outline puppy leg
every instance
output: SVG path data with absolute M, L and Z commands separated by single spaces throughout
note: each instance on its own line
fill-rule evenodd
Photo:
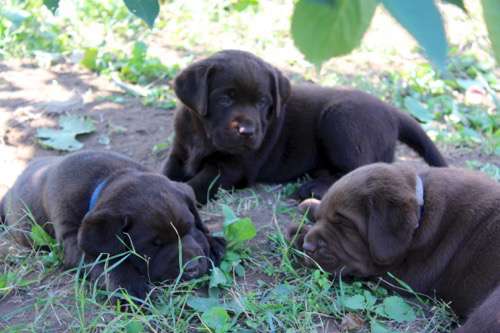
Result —
M 185 182 L 190 178 L 186 173 L 184 168 L 184 164 L 181 158 L 174 152 L 172 152 L 163 164 L 161 168 L 161 173 L 165 175 L 170 179 L 176 181 Z
M 212 165 L 206 165 L 198 174 L 188 181 L 188 183 L 194 190 L 197 202 L 201 204 L 205 204 L 211 199 L 215 196 L 220 186 L 220 176 L 218 168 Z
M 339 178 L 329 174 L 324 174 L 316 178 L 313 174 L 314 179 L 311 180 L 300 186 L 296 193 L 294 193 L 292 197 L 300 201 L 312 198 L 317 199 L 321 199 L 328 190 L 331 185 Z
M 493 291 L 471 314 L 468 318 L 464 325 L 455 330 L 455 333 L 473 333 L 477 332 L 486 333 L 496 333 L 500 332 L 500 284 Z

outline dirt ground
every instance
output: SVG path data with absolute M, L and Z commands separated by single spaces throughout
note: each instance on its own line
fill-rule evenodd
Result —
M 89 116 L 94 120 L 97 129 L 95 133 L 79 137 L 87 148 L 109 150 L 124 154 L 153 169 L 157 169 L 168 154 L 168 150 L 158 153 L 153 152 L 154 145 L 164 142 L 171 136 L 174 111 L 143 106 L 138 98 L 127 96 L 107 78 L 99 76 L 70 63 L 58 64 L 47 69 L 38 67 L 28 62 L 13 60 L 0 62 L 0 198 L 13 183 L 26 164 L 35 157 L 49 155 L 57 155 L 57 152 L 44 149 L 38 145 L 35 136 L 37 127 L 55 126 L 58 115 L 64 113 Z M 259 229 L 259 237 L 253 240 L 253 247 L 268 246 L 265 229 L 273 227 L 273 191 L 269 192 L 269 187 L 258 186 L 253 189 L 237 192 L 238 196 L 250 196 L 258 192 L 261 204 L 258 210 L 253 208 L 251 203 L 246 207 L 240 207 L 239 212 L 250 216 Z M 485 156 L 478 151 L 462 150 L 440 146 L 451 165 L 463 168 L 466 160 L 478 160 L 500 165 L 499 157 Z M 32 295 L 19 293 L 0 300 L 0 313 L 7 313 L 33 301 Z M 398 159 L 424 165 L 417 155 L 403 145 L 398 148 Z M 12 315 L 7 322 L 0 323 L 0 327 L 26 321 L 35 320 L 34 316 L 19 313 Z M 209 207 L 203 214 L 205 221 L 217 229 L 221 219 L 220 215 L 210 213 Z M 50 327 L 63 330 L 65 313 L 63 311 Z M 15 244 L 2 242 L 0 250 L 0 260 Z M 248 275 L 246 283 L 250 284 L 258 278 L 263 278 L 256 268 L 253 275 Z M 60 284 L 71 284 L 70 278 L 59 280 Z M 56 293 L 58 286 L 54 285 L 52 290 Z M 286 223 L 286 219 L 279 221 L 280 225 Z M 42 294 L 46 289 L 37 292 Z

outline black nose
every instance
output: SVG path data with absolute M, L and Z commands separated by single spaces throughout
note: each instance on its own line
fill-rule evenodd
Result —
M 240 125 L 238 128 L 238 134 L 243 137 L 252 137 L 255 133 L 255 129 L 253 125 Z
M 200 270 L 200 266 L 198 261 L 192 261 L 188 263 L 185 265 L 183 273 L 183 278 L 186 280 L 190 280 L 196 278 L 202 274 Z

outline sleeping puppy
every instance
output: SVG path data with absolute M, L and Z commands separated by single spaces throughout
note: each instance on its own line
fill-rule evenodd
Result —
M 144 298 L 148 290 L 148 282 L 157 282 L 177 277 L 181 269 L 179 265 L 179 248 L 182 248 L 183 272 L 182 278 L 189 279 L 197 277 L 207 272 L 211 266 L 209 259 L 217 265 L 224 251 L 224 240 L 211 236 L 200 219 L 194 203 L 194 193 L 189 186 L 168 179 L 162 175 L 153 173 L 134 161 L 114 153 L 94 151 L 84 151 L 60 157 L 46 157 L 32 161 L 0 203 L 0 216 L 9 225 L 15 225 L 11 230 L 13 237 L 23 245 L 32 246 L 29 235 L 33 223 L 38 223 L 63 246 L 65 267 L 76 267 L 84 254 L 86 263 L 93 262 L 102 252 L 114 256 L 131 249 L 139 255 L 131 254 L 109 274 L 110 289 L 124 288 L 133 296 Z M 96 279 L 103 271 L 103 266 L 98 266 L 91 273 L 91 278 Z
M 319 198 L 336 179 L 359 166 L 379 161 L 389 162 L 393 160 L 396 143 L 398 139 L 415 149 L 431 166 L 446 166 L 446 163 L 436 147 L 415 120 L 406 114 L 372 96 L 357 90 L 325 88 L 314 84 L 304 84 L 292 86 L 279 70 L 250 53 L 232 50 L 217 53 L 186 68 L 176 78 L 174 87 L 181 104 L 176 113 L 175 124 L 175 137 L 171 152 L 162 169 L 164 174 L 173 180 L 187 182 L 193 187 L 198 201 L 204 203 L 215 194 L 219 186 L 226 188 L 240 188 L 250 186 L 256 182 L 274 183 L 291 181 L 308 173 L 315 179 L 303 185 L 295 196 L 305 199 L 313 195 Z
M 299 245 L 307 255 L 329 272 L 358 277 L 374 277 L 390 272 L 407 283 L 418 292 L 437 295 L 450 303 L 457 314 L 469 318 L 458 332 L 500 332 L 500 185 L 480 174 L 457 169 L 430 168 L 419 175 L 408 166 L 378 163 L 360 168 L 343 177 L 331 187 L 320 203 L 306 203 L 316 220 L 315 224 L 307 227 L 297 238 Z M 292 227 L 289 236 L 293 236 L 297 228 Z

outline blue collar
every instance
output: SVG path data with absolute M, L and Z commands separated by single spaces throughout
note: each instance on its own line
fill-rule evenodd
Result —
M 92 194 L 89 202 L 88 211 L 92 210 L 95 206 L 100 195 L 103 189 L 107 183 L 107 180 L 103 180 L 97 185 Z

